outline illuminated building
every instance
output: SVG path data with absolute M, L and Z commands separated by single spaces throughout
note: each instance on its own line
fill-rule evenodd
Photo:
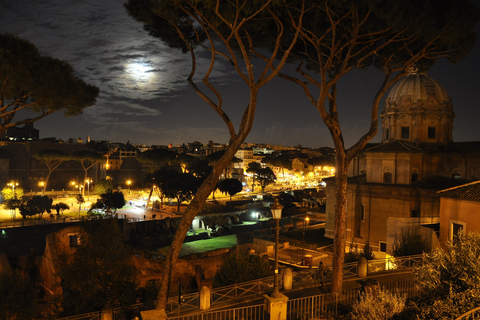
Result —
M 350 165 L 347 195 L 347 228 L 346 237 L 347 243 L 362 244 L 369 242 L 374 248 L 383 252 L 390 252 L 395 238 L 408 226 L 423 226 L 422 233 L 434 247 L 438 245 L 439 223 L 439 199 L 436 195 L 437 191 L 459 185 L 465 182 L 480 179 L 480 142 L 453 142 L 452 136 L 454 113 L 451 100 L 443 86 L 423 73 L 412 72 L 391 89 L 382 113 L 382 143 L 368 145 L 363 151 Z M 326 198 L 326 236 L 332 238 L 334 233 L 334 208 L 335 204 L 334 179 L 327 180 Z

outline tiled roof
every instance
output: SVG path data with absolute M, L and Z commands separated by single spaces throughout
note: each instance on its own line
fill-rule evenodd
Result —
M 480 201 L 480 180 L 474 182 L 443 190 L 437 192 L 437 195 L 441 197 L 466 200 L 476 201 Z

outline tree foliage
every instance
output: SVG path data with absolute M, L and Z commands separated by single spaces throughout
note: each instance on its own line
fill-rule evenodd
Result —
M 18 271 L 5 271 L 0 274 L 0 319 L 6 319 L 28 320 L 36 318 L 35 317 L 36 297 L 33 284 Z
M 60 275 L 62 279 L 62 285 L 64 292 L 64 300 L 62 304 L 67 314 L 78 314 L 100 310 L 107 305 L 114 307 L 127 306 L 135 303 L 136 293 L 136 268 L 133 262 L 131 250 L 125 243 L 125 239 L 115 219 L 103 219 L 83 222 L 81 226 L 80 243 L 75 252 L 72 261 L 61 265 Z
M 177 153 L 171 150 L 163 148 L 153 148 L 143 152 L 137 153 L 136 158 L 139 162 L 146 166 L 150 168 L 150 172 L 157 170 L 162 167 L 167 165 L 171 165 L 177 157 Z
M 163 194 L 166 197 L 177 200 L 177 210 L 179 211 L 182 202 L 191 200 L 193 196 L 201 184 L 202 180 L 196 177 L 190 172 L 182 172 L 175 168 L 176 167 L 164 167 L 154 172 L 152 176 L 156 184 Z
M 226 178 L 218 182 L 218 188 L 221 192 L 226 193 L 230 194 L 230 201 L 232 198 L 232 196 L 242 191 L 243 187 L 242 182 L 237 179 Z
M 66 62 L 47 56 L 42 56 L 34 44 L 9 34 L 0 34 L 0 134 L 4 134 L 6 129 L 12 127 L 36 121 L 56 111 L 62 110 L 66 116 L 81 114 L 84 109 L 95 104 L 99 91 L 97 87 L 88 84 L 75 76 L 73 68 Z
M 11 187 L 4 187 L 1 192 L 2 196 L 4 201 L 12 199 L 22 199 L 24 194 L 23 188 L 17 187 L 16 186 L 13 190 Z
M 225 286 L 237 283 L 245 282 L 270 276 L 272 275 L 272 270 L 269 264 L 269 260 L 256 255 L 231 255 L 226 259 L 221 267 L 217 271 L 214 277 L 214 286 Z
M 62 214 L 65 212 L 63 211 L 70 209 L 69 205 L 65 203 L 61 202 L 57 203 L 52 207 L 56 210 L 57 214 L 57 215 Z
M 480 254 L 480 235 L 477 231 L 476 233 L 460 234 L 457 240 L 453 243 L 449 243 L 446 251 L 438 249 L 423 256 L 422 263 L 414 269 L 415 280 L 422 289 L 422 294 L 418 304 L 421 319 L 453 319 L 472 309 L 480 305 Z
M 115 214 L 117 209 L 120 209 L 125 206 L 126 201 L 125 200 L 124 194 L 120 191 L 113 191 L 115 192 L 110 192 L 102 194 L 101 194 L 99 199 L 93 204 L 92 203 L 92 208 L 97 208 L 105 210 L 106 212 Z
M 30 199 L 26 201 L 22 202 L 22 203 L 19 207 L 19 211 L 23 218 L 39 214 L 41 218 L 45 212 L 50 213 L 53 201 L 54 200 L 47 196 L 39 195 L 35 195 Z
M 99 179 L 95 184 L 94 189 L 97 194 L 103 194 L 108 193 L 113 191 L 113 185 L 111 181 L 112 180 L 104 179 Z
M 273 171 L 270 167 L 265 167 L 267 168 L 262 168 L 255 173 L 257 181 L 258 181 L 262 189 L 262 192 L 264 192 L 266 187 L 267 186 L 274 183 L 276 180 L 276 176 Z

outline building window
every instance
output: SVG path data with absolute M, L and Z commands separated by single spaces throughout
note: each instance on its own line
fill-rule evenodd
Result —
M 414 183 L 418 181 L 419 180 L 419 176 L 418 173 L 412 173 L 411 176 L 411 183 Z
M 385 131 L 385 140 L 389 140 L 389 130 L 388 127 Z
M 387 250 L 387 246 L 386 242 L 381 241 L 379 242 L 380 252 L 386 252 Z
M 365 219 L 365 205 L 362 204 L 361 206 L 360 219 L 363 222 Z
M 409 127 L 401 127 L 401 139 L 409 139 Z
M 420 215 L 418 211 L 419 210 L 411 210 L 411 217 L 414 218 L 420 217 Z
M 450 239 L 453 243 L 457 241 L 458 241 L 458 239 L 459 233 L 463 231 L 464 230 L 464 226 L 463 224 L 451 222 L 451 235 Z
M 427 132 L 428 139 L 435 139 L 436 137 L 436 128 L 434 127 L 428 127 Z
M 392 183 L 392 173 L 388 172 L 385 172 L 383 175 L 383 183 Z

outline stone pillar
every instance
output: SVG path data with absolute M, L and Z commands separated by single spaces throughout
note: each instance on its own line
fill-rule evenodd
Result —
M 288 297 L 280 293 L 278 297 L 272 297 L 267 295 L 263 295 L 266 301 L 266 305 L 267 311 L 270 315 L 269 319 L 272 320 L 287 320 L 287 307 Z
M 283 274 L 283 286 L 284 290 L 291 290 L 293 286 L 293 272 L 291 268 L 286 268 Z
M 358 262 L 357 271 L 357 275 L 360 277 L 367 277 L 368 269 L 368 263 L 365 257 L 361 257 Z
M 105 306 L 101 311 L 101 320 L 113 320 L 113 311 L 111 307 L 109 306 Z
M 206 310 L 210 309 L 211 299 L 211 292 L 210 288 L 206 286 L 202 286 L 200 290 L 200 309 L 202 310 Z

